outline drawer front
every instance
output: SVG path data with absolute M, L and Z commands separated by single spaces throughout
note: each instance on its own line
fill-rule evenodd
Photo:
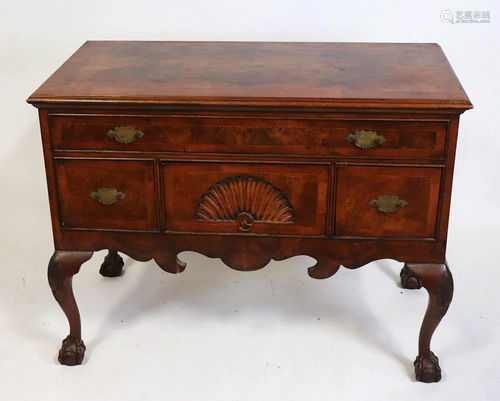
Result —
M 260 153 L 373 157 L 432 158 L 444 158 L 446 122 L 357 120 L 248 118 L 168 117 L 74 116 L 56 115 L 51 117 L 51 125 L 53 146 L 58 149 L 121 150 L 137 150 L 191 152 Z
M 328 166 L 306 165 L 296 166 L 269 164 L 252 165 L 248 164 L 196 163 L 164 163 L 163 168 L 163 176 L 166 213 L 166 230 L 173 231 L 208 232 L 242 234 L 275 234 L 326 235 L 326 212 L 328 177 Z
M 63 228 L 104 229 L 157 231 L 157 216 L 155 202 L 154 177 L 153 161 L 135 161 L 58 159 L 55 163 L 56 169 L 61 219 Z
M 442 168 L 355 166 L 338 166 L 337 173 L 336 213 L 335 236 L 406 238 L 435 238 L 436 231 Z

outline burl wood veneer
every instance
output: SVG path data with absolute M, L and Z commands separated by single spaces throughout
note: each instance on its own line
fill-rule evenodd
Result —
M 27 100 L 39 109 L 55 245 L 48 271 L 50 287 L 68 318 L 71 330 L 59 353 L 59 362 L 68 365 L 81 364 L 84 354 L 79 312 L 71 289 L 72 278 L 96 250 L 110 249 L 100 271 L 106 277 L 120 276 L 123 264 L 119 251 L 141 261 L 154 259 L 163 270 L 179 274 L 186 266 L 176 255 L 186 249 L 220 259 L 235 270 L 248 271 L 263 268 L 271 259 L 282 260 L 302 253 L 318 260 L 309 270 L 309 276 L 320 279 L 332 276 L 342 266 L 353 269 L 383 257 L 405 262 L 401 275 L 403 288 L 427 288 L 430 302 L 423 321 L 415 367 L 417 379 L 428 383 L 442 379 L 437 357 L 430 351 L 430 338 L 452 301 L 453 281 L 445 256 L 455 151 L 460 113 L 473 108 L 438 44 L 167 42 L 87 42 Z

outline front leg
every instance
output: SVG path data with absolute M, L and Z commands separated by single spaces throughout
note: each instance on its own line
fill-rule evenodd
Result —
M 416 380 L 424 382 L 438 382 L 441 378 L 441 371 L 438 359 L 430 350 L 430 344 L 433 333 L 446 313 L 451 303 L 453 295 L 453 280 L 452 275 L 448 267 L 444 264 L 427 264 L 407 263 L 405 267 L 407 274 L 417 278 L 428 292 L 429 296 L 429 303 L 422 324 L 419 337 L 419 354 L 414 362 L 415 368 Z
M 81 338 L 81 324 L 79 311 L 74 296 L 72 288 L 72 279 L 74 275 L 78 273 L 82 264 L 91 258 L 93 252 L 80 252 L 56 251 L 50 260 L 48 268 L 48 280 L 54 296 L 67 317 L 71 331 L 62 344 L 58 359 L 61 364 L 71 366 L 81 364 L 83 360 L 85 351 L 85 346 Z

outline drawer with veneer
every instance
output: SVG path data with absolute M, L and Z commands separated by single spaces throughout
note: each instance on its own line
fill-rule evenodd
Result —
M 314 165 L 276 165 L 262 163 L 258 165 L 211 163 L 166 163 L 163 166 L 164 199 L 166 204 L 166 230 L 178 231 L 214 232 L 240 234 L 295 234 L 324 236 L 326 232 L 327 188 L 328 184 L 328 166 Z
M 338 166 L 337 173 L 336 208 L 335 235 L 340 236 L 394 238 L 435 238 L 436 234 L 440 187 L 442 171 L 440 167 L 418 167 L 396 166 L 392 167 L 372 166 Z
M 94 229 L 154 231 L 158 230 L 155 198 L 153 161 L 145 160 L 100 160 L 56 159 L 55 165 L 58 181 L 60 211 L 62 227 L 66 229 Z
M 66 150 L 167 151 L 178 152 L 261 153 L 326 156 L 420 158 L 439 159 L 444 157 L 447 123 L 442 121 L 412 121 L 348 119 L 265 118 L 221 117 L 213 118 L 190 116 L 179 117 L 119 116 L 51 115 L 52 142 L 55 149 Z

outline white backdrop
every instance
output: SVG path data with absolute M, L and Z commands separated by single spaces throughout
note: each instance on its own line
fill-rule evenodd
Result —
M 498 1 L 382 1 L 256 0 L 252 1 L 218 0 L 151 1 L 107 0 L 66 1 L 4 0 L 0 5 L 0 329 L 0 375 L 6 399 L 46 399 L 67 396 L 76 399 L 158 399 L 161 392 L 167 399 L 288 400 L 338 396 L 342 399 L 407 399 L 423 397 L 460 400 L 500 398 L 500 369 L 496 362 L 500 356 L 498 292 L 495 285 L 500 221 L 500 146 L 499 115 L 500 9 Z M 91 348 L 84 366 L 74 369 L 60 368 L 55 362 L 56 345 L 65 336 L 66 323 L 45 282 L 45 267 L 52 251 L 50 220 L 36 110 L 24 101 L 25 99 L 86 40 L 125 40 L 332 41 L 391 42 L 439 42 L 476 109 L 462 115 L 452 203 L 448 256 L 456 282 L 456 297 L 449 314 L 437 332 L 434 348 L 444 361 L 445 379 L 435 387 L 412 382 L 411 360 L 416 352 L 416 334 L 425 302 L 425 294 L 415 292 L 402 297 L 395 283 L 400 265 L 391 261 L 377 262 L 353 275 L 344 271 L 320 285 L 305 278 L 305 268 L 313 263 L 307 257 L 295 258 L 247 276 L 230 271 L 219 262 L 188 253 L 184 258 L 189 264 L 181 287 L 178 277 L 165 276 L 150 264 L 127 263 L 131 268 L 122 279 L 111 281 L 97 277 L 98 257 L 75 279 L 84 320 L 84 336 Z M 251 311 L 235 324 L 229 314 L 206 320 L 197 313 L 208 304 L 223 311 L 242 301 L 279 306 L 280 313 L 264 315 L 266 308 Z M 294 332 L 298 298 L 313 311 L 317 307 L 330 317 L 328 334 L 313 326 Z M 454 24 L 441 21 L 441 11 L 490 11 L 490 24 Z M 163 333 L 162 329 L 175 299 L 169 291 L 185 299 Z M 131 313 L 136 321 L 123 331 L 117 316 L 129 318 Z M 273 281 L 282 287 L 268 299 L 265 292 Z M 248 280 L 242 290 L 233 288 L 234 280 Z M 226 294 L 222 299 L 212 297 L 210 289 Z M 324 349 L 329 339 L 340 348 Z M 188 338 L 173 330 L 181 324 Z M 299 352 L 302 362 L 294 365 L 294 352 Z M 213 275 L 205 274 L 199 265 L 209 266 Z M 345 325 L 342 339 L 334 336 Z M 336 290 L 338 295 L 318 305 Z M 362 308 L 371 308 L 372 314 L 358 312 Z M 378 317 L 388 326 L 382 330 Z M 32 377 L 23 381 L 23 371 Z M 200 290 L 207 298 L 196 296 Z

